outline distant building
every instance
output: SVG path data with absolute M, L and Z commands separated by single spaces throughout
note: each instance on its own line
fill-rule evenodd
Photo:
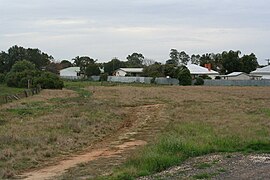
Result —
M 186 66 L 189 70 L 191 74 L 193 77 L 194 78 L 198 76 L 201 76 L 206 75 L 212 78 L 213 79 L 217 76 L 219 76 L 219 73 L 215 71 L 210 69 L 211 68 L 207 68 L 194 64 L 190 64 Z
M 61 78 L 70 79 L 79 79 L 81 78 L 80 67 L 70 67 L 60 70 L 60 76 Z
M 230 80 L 250 80 L 252 77 L 249 75 L 243 72 L 232 72 L 232 73 L 225 75 L 221 75 L 219 76 L 223 79 Z
M 120 68 L 114 72 L 114 75 L 117 76 L 123 76 L 121 77 L 126 76 L 133 76 L 137 77 L 141 76 L 141 75 L 143 72 L 143 68 Z
M 255 76 L 261 76 L 261 79 L 270 79 L 270 65 L 266 66 L 262 68 L 258 68 L 254 71 L 251 72 L 250 75 Z

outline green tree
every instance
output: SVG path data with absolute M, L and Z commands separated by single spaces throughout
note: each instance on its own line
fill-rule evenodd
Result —
M 163 68 L 164 76 L 168 76 L 172 78 L 177 78 L 178 76 L 179 67 L 174 65 L 175 64 L 166 64 L 162 66 L 164 67 Z
M 60 62 L 61 68 L 62 69 L 66 69 L 64 68 L 72 67 L 73 66 L 71 62 L 67 60 L 63 60 Z
M 176 66 L 178 66 L 179 62 L 179 55 L 180 53 L 175 49 L 171 49 L 170 52 L 169 57 L 170 55 L 170 59 L 166 61 L 166 64 L 170 64 Z
M 37 86 L 35 85 L 40 84 L 42 88 L 50 88 L 55 89 L 55 88 L 59 89 L 63 87 L 63 81 L 56 75 L 49 72 L 44 72 L 36 69 L 34 64 L 28 61 L 24 60 L 22 61 L 18 61 L 12 66 L 11 71 L 7 74 L 6 78 L 6 82 L 8 86 L 12 87 L 16 87 L 27 88 L 29 83 L 29 81 L 32 86 Z
M 178 75 L 179 85 L 187 86 L 192 84 L 192 78 L 190 72 L 187 67 L 183 66 L 182 66 L 179 71 Z
M 222 56 L 222 68 L 221 72 L 227 74 L 234 72 L 238 72 L 242 70 L 241 62 L 239 56 L 242 53 L 239 51 L 235 51 L 231 50 L 228 52 L 224 51 L 221 56 Z
M 87 56 L 83 56 L 83 57 L 78 56 L 74 58 L 73 59 L 74 63 L 73 61 L 74 66 L 80 67 L 80 70 L 82 74 L 85 74 L 86 73 L 86 69 L 88 65 L 92 64 L 96 64 L 94 63 L 98 60 L 95 60 Z
M 25 60 L 21 60 L 23 61 L 19 61 L 15 63 L 12 67 L 10 72 L 18 72 L 29 71 L 36 70 L 35 65 L 36 64 L 30 63 L 32 62 Z
M 105 73 L 108 73 L 109 75 L 113 75 L 113 72 L 118 69 L 120 68 L 124 68 L 126 67 L 126 63 L 123 61 L 118 60 L 120 59 L 114 58 L 112 60 L 108 62 L 103 64 Z
M 27 88 L 29 82 L 33 82 L 34 77 L 40 76 L 41 72 L 37 71 L 34 64 L 28 61 L 24 60 L 20 61 L 17 61 L 12 67 L 9 73 L 7 74 L 6 79 L 7 85 L 11 87 L 18 87 Z
M 188 54 L 184 51 L 181 51 L 179 54 L 179 60 L 182 65 L 187 65 L 187 64 L 190 60 L 190 58 Z
M 164 77 L 163 69 L 163 65 L 160 63 L 155 62 L 157 63 L 150 65 L 143 68 L 143 76 L 148 77 Z
M 194 64 L 199 65 L 200 63 L 200 56 L 198 53 L 197 55 L 193 54 L 190 59 L 192 64 Z
M 101 73 L 98 65 L 96 64 L 91 64 L 87 65 L 87 66 L 85 70 L 85 75 L 88 77 L 96 75 L 100 75 L 100 73 Z
M 255 55 L 256 54 L 251 53 L 250 55 L 244 55 L 240 60 L 242 65 L 241 66 L 241 71 L 249 74 L 252 71 L 256 70 L 256 69 L 259 65 L 257 61 L 257 59 Z
M 141 53 L 134 53 L 132 54 L 127 56 L 127 60 L 129 60 L 125 63 L 127 63 L 127 67 L 135 67 L 133 68 L 139 67 L 143 67 L 143 63 L 144 57 Z

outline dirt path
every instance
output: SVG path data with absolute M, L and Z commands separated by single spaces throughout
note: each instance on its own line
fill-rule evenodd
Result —
M 71 168 L 78 166 L 79 164 L 86 163 L 94 161 L 98 161 L 100 159 L 115 157 L 127 152 L 128 151 L 134 149 L 139 146 L 147 145 L 147 136 L 151 136 L 151 134 L 159 130 L 155 128 L 158 118 L 157 117 L 160 113 L 164 105 L 158 104 L 153 105 L 148 105 L 133 107 L 127 107 L 129 114 L 127 118 L 117 132 L 109 137 L 106 138 L 101 142 L 91 147 L 83 153 L 74 155 L 58 162 L 57 164 L 53 165 L 47 167 L 22 174 L 20 177 L 21 178 L 29 180 L 36 180 L 51 179 L 60 176 L 66 172 Z

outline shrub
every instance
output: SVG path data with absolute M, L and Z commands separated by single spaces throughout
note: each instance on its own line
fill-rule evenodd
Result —
M 179 85 L 188 86 L 186 85 L 191 85 L 192 83 L 192 78 L 189 70 L 188 70 L 184 65 L 180 71 L 179 71 L 178 75 Z
M 20 72 L 27 71 L 31 71 L 36 69 L 34 64 L 29 61 L 25 60 L 21 61 L 17 61 L 12 67 L 10 72 Z
M 0 74 L 0 83 L 4 83 L 5 79 L 5 74 L 1 73 Z
M 195 80 L 194 86 L 195 85 L 204 85 L 204 79 L 200 77 L 196 77 Z
M 107 81 L 108 77 L 108 73 L 104 73 L 100 74 L 100 81 Z
M 9 87 L 16 87 L 27 88 L 28 86 L 28 80 L 32 84 L 34 77 L 40 76 L 41 72 L 36 70 L 28 71 L 27 69 L 26 71 L 18 72 L 11 72 L 7 74 L 6 78 L 6 82 Z
M 214 78 L 218 80 L 222 78 L 220 76 L 216 76 L 216 77 Z
M 48 89 L 62 89 L 64 85 L 62 80 L 56 75 L 52 73 L 48 72 L 43 72 L 35 69 L 35 65 L 28 61 L 24 60 L 23 61 L 19 61 L 15 63 L 12 67 L 11 71 L 7 74 L 6 78 L 6 82 L 9 87 L 16 87 L 27 88 L 30 81 L 30 85 L 36 87 L 39 83 L 41 87 L 41 88 Z
M 40 77 L 35 77 L 34 80 L 34 86 L 37 86 L 38 84 L 42 87 L 40 88 L 47 89 L 62 89 L 64 86 L 64 84 L 62 80 L 56 75 L 52 73 L 48 72 L 43 72 L 45 73 L 42 73 Z
M 156 78 L 157 77 L 153 77 L 150 82 L 152 83 L 150 84 L 156 84 L 156 80 L 155 82 Z

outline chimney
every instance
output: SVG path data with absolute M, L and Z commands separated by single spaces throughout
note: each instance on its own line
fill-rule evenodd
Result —
M 207 67 L 208 71 L 211 71 L 211 63 L 206 64 L 204 65 L 206 69 Z

